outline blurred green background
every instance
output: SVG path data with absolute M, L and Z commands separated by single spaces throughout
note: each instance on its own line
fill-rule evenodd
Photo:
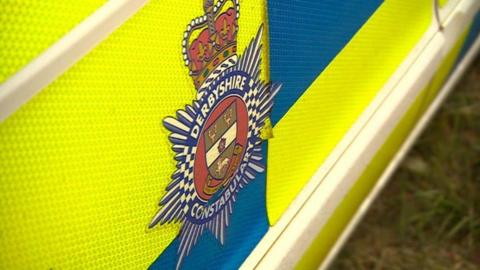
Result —
M 366 216 L 355 231 L 330 269 L 480 269 L 480 58 L 478 56 L 422 134 L 386 187 L 374 203 Z

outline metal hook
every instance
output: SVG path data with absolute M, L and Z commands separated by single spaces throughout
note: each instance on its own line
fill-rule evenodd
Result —
M 440 7 L 439 0 L 433 0 L 433 8 L 435 19 L 437 23 L 439 30 L 442 31 L 444 27 L 443 27 L 440 16 Z

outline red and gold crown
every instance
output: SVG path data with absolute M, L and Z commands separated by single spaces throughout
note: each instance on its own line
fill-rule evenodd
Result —
M 204 0 L 204 7 L 205 15 L 193 19 L 187 27 L 182 45 L 185 65 L 189 67 L 191 77 L 197 90 L 199 90 L 207 78 L 226 60 L 233 57 L 236 59 L 236 41 L 238 29 L 239 7 L 238 0 L 220 0 L 216 2 L 213 0 Z

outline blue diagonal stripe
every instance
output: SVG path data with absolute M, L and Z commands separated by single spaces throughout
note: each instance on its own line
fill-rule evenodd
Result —
M 270 69 L 271 81 L 284 84 L 275 99 L 275 105 L 271 116 L 273 123 L 277 123 L 317 77 L 351 39 L 359 29 L 377 9 L 383 1 L 379 0 L 352 0 L 348 1 L 328 0 L 276 0 L 268 2 Z

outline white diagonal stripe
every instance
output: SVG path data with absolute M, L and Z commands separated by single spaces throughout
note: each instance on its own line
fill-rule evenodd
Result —
M 126 21 L 142 7 L 148 0 L 117 0 L 113 1 L 109 1 L 77 26 L 53 45 L 18 72 L 0 85 L 0 123 L 5 119 L 22 105 L 71 67 L 75 63 L 94 48 L 98 44 Z
M 206 155 L 207 168 L 208 167 L 217 159 L 217 157 L 222 153 L 218 151 L 218 147 L 221 141 L 221 139 L 219 139 L 208 151 Z M 235 123 L 223 134 L 222 138 L 226 139 L 225 147 L 230 146 L 231 142 L 235 140 L 236 136 L 236 132 L 237 124 Z

